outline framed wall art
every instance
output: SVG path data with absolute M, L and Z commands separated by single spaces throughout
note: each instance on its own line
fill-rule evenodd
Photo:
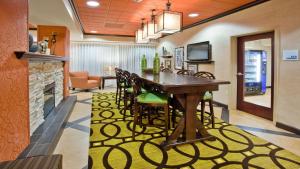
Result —
M 165 68 L 167 68 L 171 69 L 171 65 L 172 61 L 171 60 L 167 60 L 166 58 L 165 63 Z
M 175 48 L 175 57 L 174 68 L 178 70 L 178 69 L 182 69 L 182 68 L 184 64 L 184 47 L 177 47 L 179 48 Z

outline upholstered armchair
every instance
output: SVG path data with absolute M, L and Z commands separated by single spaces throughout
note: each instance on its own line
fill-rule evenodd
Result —
M 90 76 L 89 77 L 88 72 L 70 72 L 71 88 L 73 88 L 73 91 L 76 88 L 84 89 L 88 89 L 97 88 L 101 89 L 101 77 L 97 76 Z

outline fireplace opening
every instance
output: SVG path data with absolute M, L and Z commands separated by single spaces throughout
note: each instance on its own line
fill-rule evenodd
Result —
M 46 85 L 44 89 L 44 105 L 43 109 L 44 113 L 43 116 L 44 114 L 44 119 L 46 119 L 46 118 L 51 112 L 55 107 L 55 82 L 52 83 L 47 85 Z

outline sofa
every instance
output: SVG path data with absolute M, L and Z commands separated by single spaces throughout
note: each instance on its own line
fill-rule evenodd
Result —
M 88 72 L 70 72 L 70 75 L 71 87 L 74 91 L 75 89 L 76 88 L 88 90 L 89 89 L 97 88 L 101 89 L 101 81 L 102 83 L 101 77 L 97 76 L 90 76 L 89 77 Z

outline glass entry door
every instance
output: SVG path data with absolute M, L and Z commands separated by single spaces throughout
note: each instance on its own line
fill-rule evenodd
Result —
M 237 84 L 237 109 L 268 119 L 273 120 L 273 83 L 274 65 L 273 61 L 274 51 L 274 32 L 270 32 L 256 35 L 246 36 L 238 38 L 238 61 Z

